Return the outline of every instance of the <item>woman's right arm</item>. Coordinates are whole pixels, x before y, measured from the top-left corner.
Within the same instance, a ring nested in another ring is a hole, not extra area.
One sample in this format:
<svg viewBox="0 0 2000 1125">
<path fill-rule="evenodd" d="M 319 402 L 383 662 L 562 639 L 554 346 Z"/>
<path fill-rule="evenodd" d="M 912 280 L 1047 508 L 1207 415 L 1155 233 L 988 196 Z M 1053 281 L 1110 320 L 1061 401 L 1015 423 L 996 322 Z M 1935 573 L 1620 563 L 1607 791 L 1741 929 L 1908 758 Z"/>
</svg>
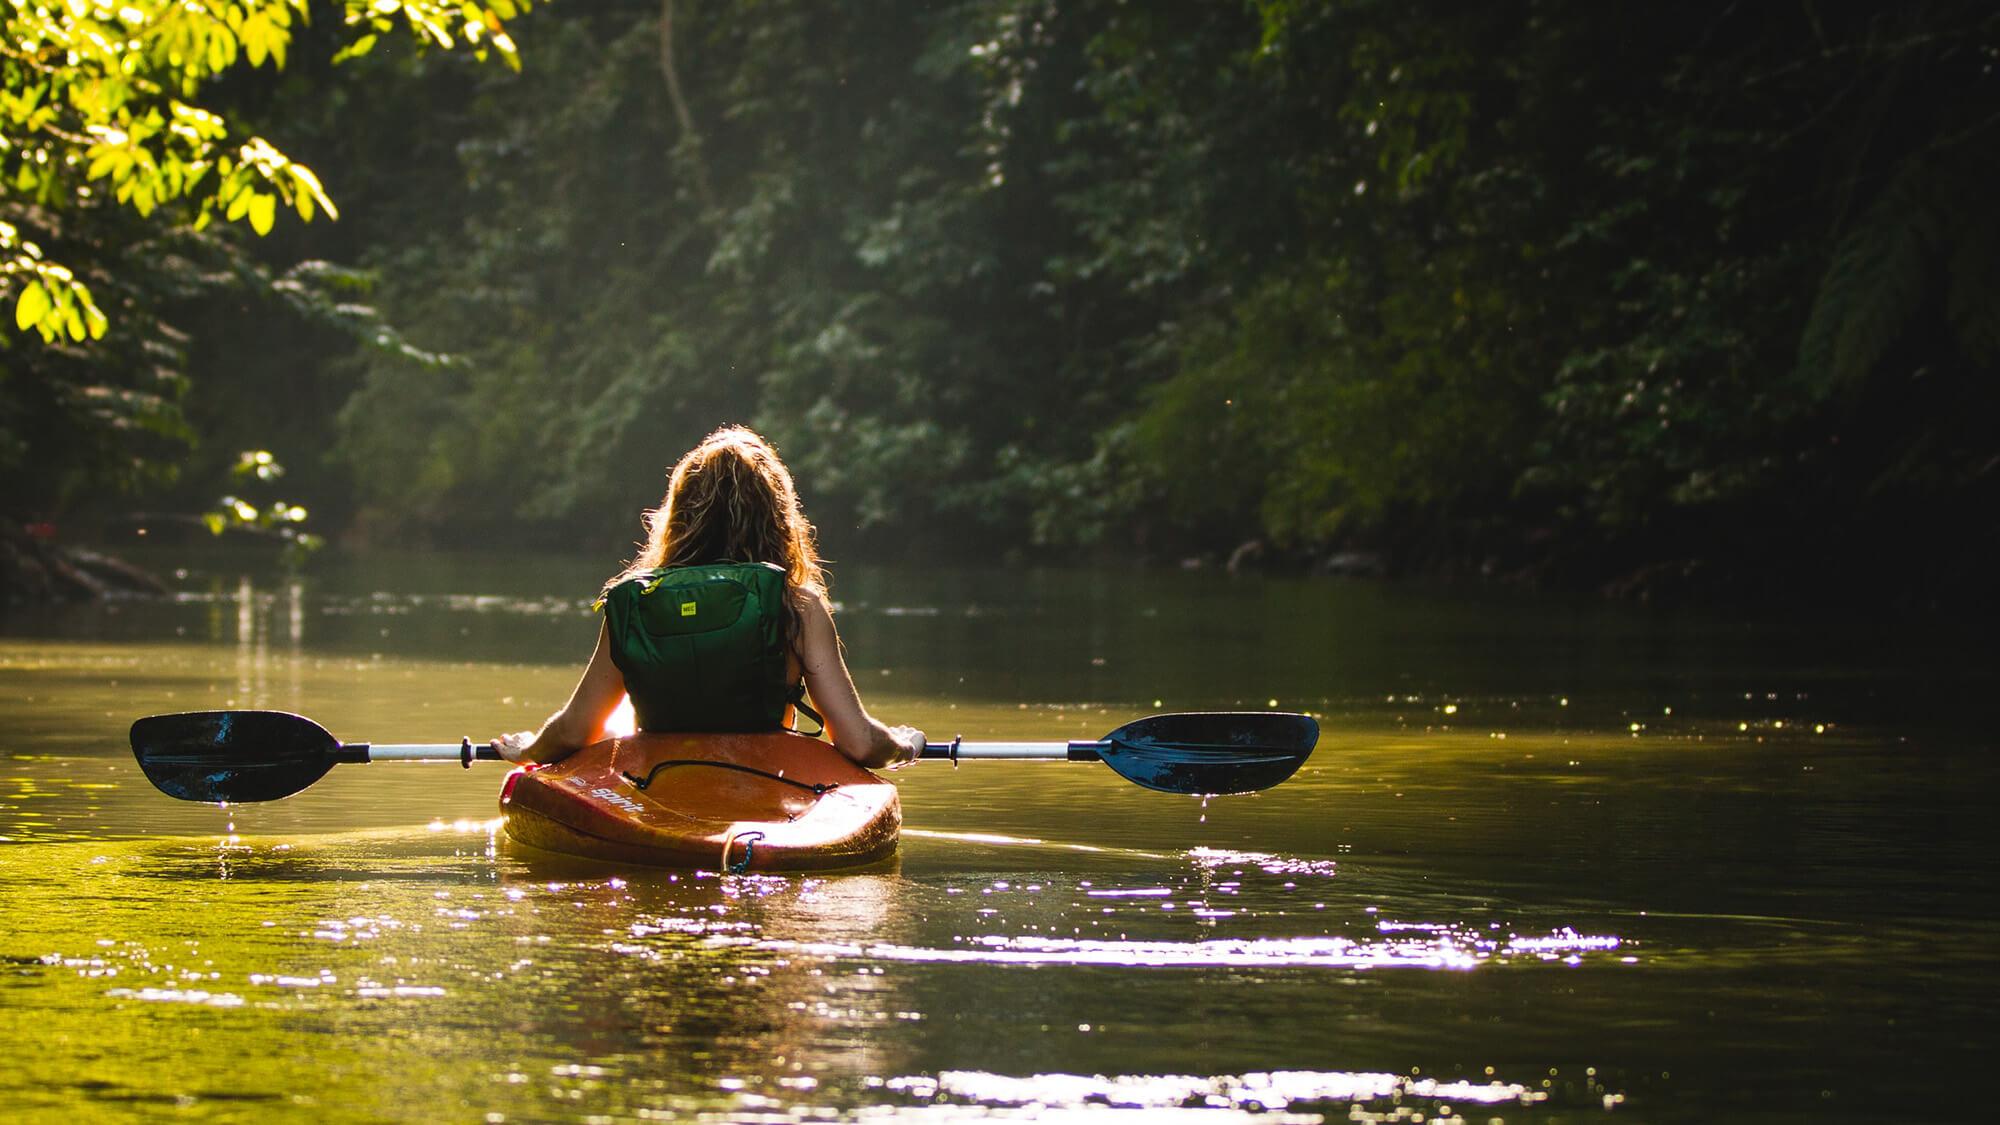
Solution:
<svg viewBox="0 0 2000 1125">
<path fill-rule="evenodd" d="M 569 700 L 562 709 L 550 717 L 538 732 L 521 731 L 494 739 L 490 745 L 509 762 L 553 762 L 601 738 L 605 726 L 625 694 L 624 679 L 611 658 L 607 624 L 602 626 L 594 652 Z"/>
<path fill-rule="evenodd" d="M 800 656 L 807 689 L 833 743 L 845 755 L 866 768 L 899 768 L 917 760 L 925 743 L 924 733 L 910 726 L 889 727 L 868 714 L 860 699 L 843 658 L 840 642 L 824 597 L 816 592 L 800 590 L 793 593 L 801 617 Z"/>
</svg>

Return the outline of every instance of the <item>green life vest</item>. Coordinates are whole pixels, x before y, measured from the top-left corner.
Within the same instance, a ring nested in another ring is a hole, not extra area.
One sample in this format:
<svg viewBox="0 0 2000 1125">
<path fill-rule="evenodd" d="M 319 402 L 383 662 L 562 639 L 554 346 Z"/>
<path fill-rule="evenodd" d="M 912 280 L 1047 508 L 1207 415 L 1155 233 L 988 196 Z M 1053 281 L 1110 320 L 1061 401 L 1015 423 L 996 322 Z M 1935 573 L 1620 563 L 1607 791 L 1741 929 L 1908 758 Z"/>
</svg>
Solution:
<svg viewBox="0 0 2000 1125">
<path fill-rule="evenodd" d="M 782 728 L 786 706 L 800 699 L 800 686 L 787 683 L 787 649 L 783 626 L 783 599 L 787 596 L 786 573 L 775 565 L 759 563 L 719 563 L 660 568 L 612 587 L 603 598 L 612 658 L 623 676 L 640 729 L 651 731 L 764 731 Z"/>
</svg>

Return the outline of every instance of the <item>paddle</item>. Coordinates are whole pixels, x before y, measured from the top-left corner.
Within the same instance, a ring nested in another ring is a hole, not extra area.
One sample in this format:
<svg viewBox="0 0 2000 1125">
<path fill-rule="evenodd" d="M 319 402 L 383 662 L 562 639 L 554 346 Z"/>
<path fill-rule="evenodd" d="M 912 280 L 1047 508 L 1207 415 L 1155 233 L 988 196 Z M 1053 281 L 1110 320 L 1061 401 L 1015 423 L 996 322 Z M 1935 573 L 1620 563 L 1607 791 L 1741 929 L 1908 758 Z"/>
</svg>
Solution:
<svg viewBox="0 0 2000 1125">
<path fill-rule="evenodd" d="M 254 802 L 281 799 L 309 787 L 337 764 L 391 760 L 459 762 L 469 768 L 473 760 L 501 760 L 489 745 L 473 745 L 468 738 L 457 744 L 371 745 L 367 743 L 343 744 L 311 719 L 282 711 L 239 710 L 196 712 L 150 716 L 135 721 L 130 732 L 131 745 L 142 771 L 159 790 L 178 799 L 201 802 Z"/>
<path fill-rule="evenodd" d="M 148 779 L 168 796 L 196 802 L 251 802 L 275 800 L 303 791 L 338 764 L 380 761 L 455 761 L 469 768 L 474 760 L 500 760 L 497 752 L 485 744 L 344 744 L 312 720 L 285 712 L 248 710 L 197 712 L 142 717 L 129 733 L 135 757 Z M 927 745 L 921 756 L 928 759 L 1023 759 L 1102 761 L 1126 779 L 1155 790 L 1187 794 L 1245 793 L 1278 784 L 1297 770 L 1317 744 L 1318 726 L 1312 718 L 1300 714 L 1215 712 L 1156 715 L 1127 724 L 1099 740 L 1043 743 L 948 743 Z"/>
<path fill-rule="evenodd" d="M 1204 712 L 1155 715 L 1126 724 L 1099 740 L 1062 743 L 928 743 L 920 757 L 927 759 L 1019 759 L 1101 761 L 1128 780 L 1147 788 L 1180 794 L 1224 794 L 1250 792 L 1275 786 L 1292 775 L 1310 755 L 1319 737 L 1318 723 L 1304 714 L 1273 712 Z"/>
</svg>

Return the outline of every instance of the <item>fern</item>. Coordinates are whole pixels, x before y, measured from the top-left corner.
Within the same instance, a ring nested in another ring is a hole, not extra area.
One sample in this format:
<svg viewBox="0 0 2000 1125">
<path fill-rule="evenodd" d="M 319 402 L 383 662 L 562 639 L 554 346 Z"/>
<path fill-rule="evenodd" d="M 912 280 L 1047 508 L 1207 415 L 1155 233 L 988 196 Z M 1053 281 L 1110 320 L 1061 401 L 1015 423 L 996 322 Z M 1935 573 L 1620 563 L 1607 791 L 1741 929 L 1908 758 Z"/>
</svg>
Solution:
<svg viewBox="0 0 2000 1125">
<path fill-rule="evenodd" d="M 1796 375 L 1821 395 L 1855 387 L 1865 379 L 1911 327 L 1933 292 L 1943 286 L 1946 313 L 1960 349 L 1977 364 L 1988 365 L 2000 358 L 2000 223 L 1990 202 L 1996 176 L 1991 157 L 1957 161 L 1920 156 L 1907 162 L 1857 224 L 1839 243 L 1821 283 L 1801 341 Z"/>
<path fill-rule="evenodd" d="M 1931 286 L 1944 225 L 1938 211 L 1936 181 L 1930 165 L 1915 161 L 1906 164 L 1863 216 L 1858 225 L 1839 241 L 1820 285 L 1801 340 L 1795 375 L 1819 397 L 1859 386 L 1915 319 Z"/>
<path fill-rule="evenodd" d="M 1960 348 L 1969 361 L 1986 368 L 2000 367 L 2000 212 L 1996 212 L 1992 198 L 1996 183 L 2000 185 L 2000 160 L 1988 160 L 1988 167 L 1962 178 L 1958 197 L 1964 205 L 1952 230 L 1953 250 L 1949 266 L 1946 314 Z"/>
</svg>

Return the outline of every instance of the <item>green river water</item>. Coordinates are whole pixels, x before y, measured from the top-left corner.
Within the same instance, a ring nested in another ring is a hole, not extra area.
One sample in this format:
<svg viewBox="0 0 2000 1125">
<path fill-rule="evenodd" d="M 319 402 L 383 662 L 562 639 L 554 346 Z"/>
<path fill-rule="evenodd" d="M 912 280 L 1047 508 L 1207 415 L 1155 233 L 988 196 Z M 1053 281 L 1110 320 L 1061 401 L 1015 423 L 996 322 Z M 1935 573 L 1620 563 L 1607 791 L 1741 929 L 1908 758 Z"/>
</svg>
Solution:
<svg viewBox="0 0 2000 1125">
<path fill-rule="evenodd" d="M 289 801 L 227 808 L 179 804 L 151 790 L 130 760 L 126 727 L 143 713 L 233 706 L 297 710 L 351 741 L 453 741 L 531 725 L 563 700 L 595 635 L 585 603 L 602 561 L 378 556 L 320 559 L 302 585 L 213 557 L 176 575 L 177 598 L 11 613 L 0 624 L 0 1109 L 9 1120 L 637 1121 L 1057 1120 L 1422 1122 L 1956 1120 L 1982 1117 L 2000 961 L 1995 893 L 1993 647 L 1971 628 L 1873 619 L 1772 621 L 1333 581 L 1157 573 L 839 569 L 834 587 L 850 661 L 871 711 L 943 738 L 1090 738 L 1150 711 L 1281 708 L 1318 714 L 1324 737 L 1301 774 L 1265 794 L 1204 800 L 1142 791 L 1098 765 L 929 762 L 900 773 L 906 832 L 895 864 L 852 875 L 722 876 L 568 862 L 509 844 L 493 825 L 499 767 L 347 765 Z"/>
</svg>

